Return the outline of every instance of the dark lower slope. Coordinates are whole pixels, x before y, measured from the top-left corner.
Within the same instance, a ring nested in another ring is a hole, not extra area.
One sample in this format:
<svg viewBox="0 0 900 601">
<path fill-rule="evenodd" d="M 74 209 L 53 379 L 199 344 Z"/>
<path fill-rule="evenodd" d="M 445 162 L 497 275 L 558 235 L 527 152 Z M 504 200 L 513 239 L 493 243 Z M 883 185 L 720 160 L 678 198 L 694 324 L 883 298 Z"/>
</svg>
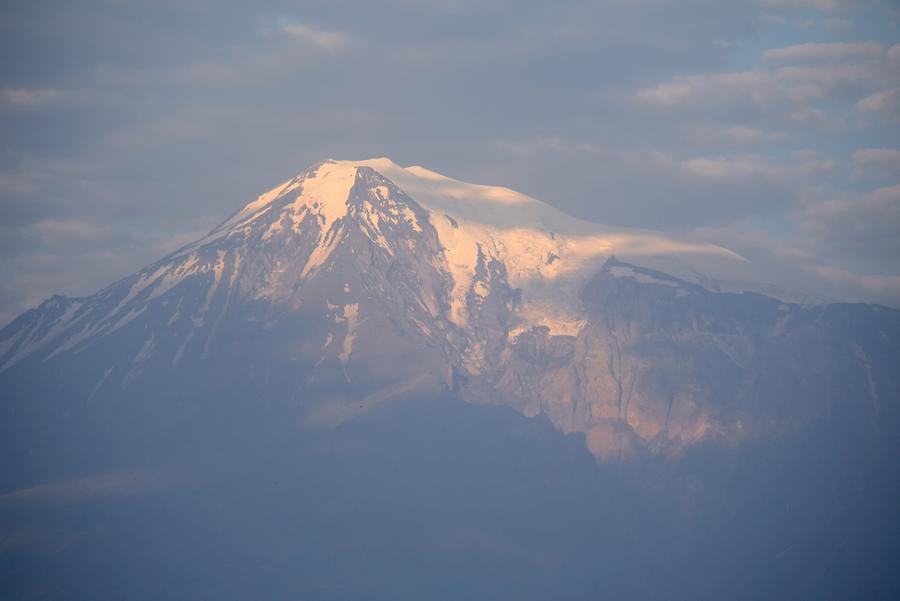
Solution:
<svg viewBox="0 0 900 601">
<path fill-rule="evenodd" d="M 735 447 L 698 446 L 677 460 L 649 460 L 600 467 L 578 438 L 561 436 L 545 418 L 527 419 L 508 408 L 473 406 L 451 398 L 399 400 L 329 431 L 287 435 L 287 425 L 220 409 L 217 420 L 193 421 L 188 428 L 107 439 L 108 474 L 85 480 L 86 472 L 57 475 L 64 483 L 22 490 L 0 497 L 0 597 L 7 599 L 720 599 L 891 599 L 900 594 L 900 579 L 893 565 L 900 552 L 900 488 L 895 460 L 897 415 L 885 415 L 877 435 L 863 437 L 836 424 L 819 423 L 793 435 Z M 220 400 L 219 409 L 244 405 L 231 400 Z"/>
</svg>

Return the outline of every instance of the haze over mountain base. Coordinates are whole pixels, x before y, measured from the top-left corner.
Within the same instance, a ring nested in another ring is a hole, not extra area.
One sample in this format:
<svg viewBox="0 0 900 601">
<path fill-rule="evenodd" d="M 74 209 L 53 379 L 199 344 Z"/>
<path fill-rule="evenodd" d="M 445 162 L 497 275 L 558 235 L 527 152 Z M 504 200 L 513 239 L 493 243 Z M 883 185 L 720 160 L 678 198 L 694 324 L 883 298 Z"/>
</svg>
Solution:
<svg viewBox="0 0 900 601">
<path fill-rule="evenodd" d="M 130 599 L 258 598 L 273 599 L 601 599 L 797 599 L 895 598 L 900 582 L 893 567 L 899 551 L 896 506 L 900 488 L 891 456 L 897 445 L 878 448 L 836 426 L 813 428 L 791 436 L 733 448 L 701 446 L 676 460 L 597 465 L 580 439 L 563 437 L 544 419 L 527 419 L 506 408 L 473 406 L 451 398 L 428 399 L 405 398 L 323 434 L 289 437 L 271 425 L 235 420 L 197 429 L 192 441 L 166 435 L 162 449 L 144 448 L 143 460 L 109 461 L 106 473 L 4 496 L 0 501 L 5 545 L 3 556 L 3 598 Z M 133 448 L 104 444 L 107 453 L 132 455 Z"/>
</svg>

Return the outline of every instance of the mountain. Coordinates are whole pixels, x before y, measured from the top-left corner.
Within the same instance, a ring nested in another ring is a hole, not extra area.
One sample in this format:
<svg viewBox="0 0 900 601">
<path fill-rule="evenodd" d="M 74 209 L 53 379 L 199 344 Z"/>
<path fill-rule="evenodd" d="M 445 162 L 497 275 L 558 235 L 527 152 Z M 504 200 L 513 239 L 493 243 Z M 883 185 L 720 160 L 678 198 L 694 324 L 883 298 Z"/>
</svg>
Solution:
<svg viewBox="0 0 900 601">
<path fill-rule="evenodd" d="M 666 452 L 715 436 L 733 441 L 791 429 L 849 405 L 860 420 L 875 419 L 879 400 L 897 398 L 896 365 L 900 323 L 896 312 L 878 306 L 793 304 L 752 292 L 747 261 L 722 247 L 684 243 L 649 231 L 615 229 L 576 220 L 543 203 L 507 189 L 466 184 L 417 167 L 402 168 L 384 158 L 358 162 L 325 161 L 250 202 L 204 238 L 87 298 L 54 297 L 0 330 L 0 369 L 9 383 L 39 372 L 65 374 L 44 385 L 65 383 L 67 399 L 95 405 L 111 402 L 123 393 L 170 397 L 239 389 L 288 405 L 310 424 L 340 422 L 409 390 L 452 391 L 470 402 L 507 404 L 530 416 L 545 413 L 562 432 L 585 432 L 589 449 L 600 458 L 620 458 L 636 452 Z"/>
<path fill-rule="evenodd" d="M 53 297 L 0 329 L 0 477 L 13 558 L 30 566 L 37 545 L 80 549 L 71 524 L 88 516 L 104 525 L 111 498 L 129 497 L 132 516 L 109 531 L 147 537 L 129 521 L 143 515 L 167 533 L 184 518 L 171 504 L 188 506 L 211 540 L 219 540 L 213 518 L 238 522 L 250 506 L 256 525 L 234 539 L 265 546 L 260 531 L 276 530 L 291 510 L 286 495 L 318 517 L 299 539 L 276 538 L 291 554 L 306 557 L 305 587 L 323 566 L 311 547 L 349 553 L 356 570 L 374 560 L 366 544 L 410 558 L 429 548 L 421 587 L 446 578 L 440 558 L 482 554 L 515 576 L 507 585 L 467 564 L 474 588 L 449 588 L 464 596 L 511 598 L 552 596 L 566 580 L 571 598 L 591 598 L 602 585 L 626 598 L 655 598 L 665 591 L 684 598 L 803 596 L 849 590 L 874 573 L 873 596 L 899 589 L 873 554 L 896 548 L 898 481 L 894 460 L 900 428 L 900 312 L 880 306 L 821 302 L 768 285 L 750 262 L 724 248 L 681 241 L 650 231 L 613 228 L 574 219 L 546 204 L 505 188 L 466 184 L 416 166 L 404 168 L 385 159 L 322 162 L 251 201 L 203 238 L 86 298 Z M 74 497 L 91 508 L 51 513 L 64 536 L 14 528 L 31 505 L 71 507 Z M 438 544 L 403 538 L 410 556 L 389 541 L 411 522 L 430 533 L 437 513 L 455 527 Z M 474 482 L 477 511 L 455 514 L 445 503 Z M 843 582 L 792 577 L 790 570 L 828 570 L 841 560 Z M 219 572 L 234 568 L 205 544 L 186 544 Z M 333 478 L 346 476 L 347 490 L 392 501 L 360 508 Z M 787 502 L 789 507 L 746 507 L 737 491 Z M 399 496 L 423 494 L 429 491 L 400 518 L 387 509 Z M 197 503 L 197 481 L 218 498 L 210 514 Z M 89 549 L 121 546 L 121 536 L 91 535 Z M 370 583 L 405 566 L 388 562 L 358 581 Z M 91 557 L 78 552 L 64 561 L 51 553 L 63 573 Z M 724 575 L 704 582 L 678 573 L 716 568 Z M 639 583 L 642 565 L 663 573 L 658 583 Z M 100 591 L 84 587 L 85 599 L 133 590 L 123 587 Z M 342 598 L 339 589 L 304 593 L 311 598 Z M 748 537 L 749 548 L 731 549 L 733 536 Z M 764 583 L 750 578 L 762 561 L 767 571 Z M 724 556 L 747 565 L 745 569 L 720 566 Z M 90 569 L 116 561 L 101 552 Z M 348 522 L 334 522 L 326 498 Z M 379 597 L 364 587 L 348 596 Z M 385 520 L 396 528 L 381 531 L 372 523 Z M 121 568 L 132 574 L 147 557 Z M 555 482 L 558 499 L 539 483 Z M 505 514 L 511 530 L 495 531 Z M 777 523 L 782 533 L 760 534 Z M 36 594 L 24 583 L 16 594 Z"/>
</svg>

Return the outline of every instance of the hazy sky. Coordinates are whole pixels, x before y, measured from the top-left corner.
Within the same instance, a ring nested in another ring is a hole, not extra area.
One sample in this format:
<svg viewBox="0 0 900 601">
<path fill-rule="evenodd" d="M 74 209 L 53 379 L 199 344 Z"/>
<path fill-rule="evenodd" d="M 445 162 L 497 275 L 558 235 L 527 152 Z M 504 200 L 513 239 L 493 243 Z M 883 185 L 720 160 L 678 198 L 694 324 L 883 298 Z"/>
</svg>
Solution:
<svg viewBox="0 0 900 601">
<path fill-rule="evenodd" d="M 93 292 L 200 235 L 240 205 L 320 159 L 388 156 L 400 164 L 419 164 L 466 181 L 507 185 L 588 219 L 610 224 L 649 227 L 721 243 L 767 266 L 775 277 L 840 298 L 900 304 L 900 6 L 898 0 L 621 0 L 566 2 L 496 0 L 243 2 L 192 0 L 47 2 L 5 2 L 0 10 L 0 128 L 0 323 L 53 293 L 79 295 Z"/>
</svg>

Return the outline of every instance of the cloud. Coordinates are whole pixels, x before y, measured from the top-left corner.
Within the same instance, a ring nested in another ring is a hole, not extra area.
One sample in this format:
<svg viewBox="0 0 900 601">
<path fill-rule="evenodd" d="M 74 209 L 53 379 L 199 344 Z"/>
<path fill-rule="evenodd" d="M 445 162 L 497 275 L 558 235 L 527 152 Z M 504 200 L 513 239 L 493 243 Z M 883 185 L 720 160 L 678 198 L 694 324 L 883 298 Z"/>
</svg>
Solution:
<svg viewBox="0 0 900 601">
<path fill-rule="evenodd" d="M 870 89 L 898 77 L 880 65 L 858 64 L 837 64 L 816 66 L 785 66 L 771 71 L 759 68 L 747 71 L 677 76 L 669 81 L 639 90 L 636 95 L 637 100 L 646 105 L 664 108 L 698 111 L 739 112 L 753 111 L 787 115 L 818 110 L 805 103 L 825 98 L 830 94 L 852 95 L 855 91 Z"/>
<path fill-rule="evenodd" d="M 900 43 L 892 45 L 887 52 L 887 57 L 890 62 L 896 63 L 900 63 Z"/>
<path fill-rule="evenodd" d="M 779 9 L 783 10 L 792 9 L 812 9 L 827 13 L 834 13 L 843 11 L 848 9 L 854 5 L 854 0 L 762 0 L 762 6 L 772 9 Z"/>
<path fill-rule="evenodd" d="M 108 110 L 117 108 L 123 100 L 122 94 L 86 88 L 8 86 L 0 90 L 0 109 L 11 111 L 46 111 L 63 108 L 90 109 Z"/>
<path fill-rule="evenodd" d="M 293 24 L 286 24 L 281 27 L 281 31 L 295 38 L 311 45 L 330 52 L 337 52 L 346 48 L 350 42 L 350 36 L 343 32 L 318 29 L 303 24 L 295 23 Z"/>
<path fill-rule="evenodd" d="M 2 99 L 2 105 L 7 107 L 27 109 L 39 109 L 57 105 L 64 99 L 65 95 L 61 90 L 51 88 L 43 89 L 32 89 L 21 87 L 16 88 L 4 88 L 0 94 L 0 99 Z"/>
<path fill-rule="evenodd" d="M 770 14 L 763 14 L 760 18 L 762 22 L 767 24 L 774 25 L 783 26 L 787 24 L 788 20 L 784 16 L 775 14 Z"/>
<path fill-rule="evenodd" d="M 839 163 L 832 160 L 812 158 L 798 162 L 787 163 L 782 161 L 774 161 L 767 157 L 759 155 L 744 155 L 740 156 L 705 158 L 694 158 L 682 161 L 682 165 L 686 171 L 700 178 L 710 180 L 739 180 L 761 178 L 776 180 L 782 180 L 797 176 L 803 176 L 830 173 L 838 167 Z"/>
<path fill-rule="evenodd" d="M 861 302 L 877 303 L 895 307 L 900 306 L 900 276 L 886 275 L 861 275 L 845 270 L 829 266 L 819 265 L 812 268 L 815 273 L 822 279 L 833 298 Z"/>
<path fill-rule="evenodd" d="M 761 64 L 747 70 L 681 75 L 637 90 L 634 97 L 641 105 L 659 110 L 703 114 L 705 121 L 721 121 L 720 125 L 744 128 L 732 130 L 735 143 L 760 142 L 762 137 L 753 135 L 752 129 L 786 135 L 787 131 L 811 127 L 837 129 L 845 127 L 855 102 L 858 113 L 896 117 L 900 98 L 893 87 L 900 83 L 900 45 L 887 46 L 876 42 L 836 42 L 799 44 L 763 51 Z"/>
<path fill-rule="evenodd" d="M 861 112 L 886 118 L 890 120 L 900 121 L 900 87 L 896 87 L 890 89 L 878 91 L 862 99 L 856 104 L 856 108 Z"/>
<path fill-rule="evenodd" d="M 507 140 L 494 146 L 499 152 L 479 175 L 469 176 L 468 180 L 509 185 L 579 217 L 600 223 L 632 227 L 658 228 L 679 233 L 701 225 L 715 225 L 752 215 L 776 214 L 788 207 L 796 207 L 807 176 L 797 166 L 813 159 L 809 157 L 792 161 L 789 167 L 782 168 L 761 156 L 729 155 L 706 157 L 682 157 L 673 152 L 593 143 L 587 144 L 581 139 L 529 139 Z M 520 170 L 523 164 L 533 166 L 524 173 Z M 574 181 L 579 183 L 570 189 L 566 184 Z"/>
<path fill-rule="evenodd" d="M 158 474 L 151 472 L 123 471 L 75 480 L 53 481 L 0 494 L 0 507 L 8 508 L 26 505 L 68 503 L 89 501 L 99 498 L 146 494 L 155 492 L 170 484 Z"/>
<path fill-rule="evenodd" d="M 896 236 L 900 228 L 900 184 L 877 189 L 861 196 L 848 196 L 817 206 L 808 207 L 801 217 L 803 229 L 810 237 L 814 248 L 821 255 L 852 265 L 866 265 L 870 269 L 887 270 L 898 270 L 897 259 L 900 255 L 900 236 Z"/>
<path fill-rule="evenodd" d="M 690 137 L 698 142 L 706 144 L 727 144 L 750 145 L 778 142 L 782 141 L 787 137 L 785 133 L 776 131 L 768 131 L 744 125 L 734 124 L 720 124 L 704 122 L 686 124 L 686 128 Z"/>
<path fill-rule="evenodd" d="M 798 101 L 825 99 L 830 96 L 839 95 L 845 97 L 858 97 L 870 90 L 879 88 L 900 79 L 900 75 L 882 62 L 865 62 L 860 63 L 796 66 L 787 66 L 776 69 L 773 74 L 789 95 Z"/>
<path fill-rule="evenodd" d="M 527 157 L 544 155 L 548 153 L 560 154 L 591 153 L 598 149 L 596 145 L 580 141 L 567 140 L 557 136 L 538 136 L 533 138 L 516 140 L 512 139 L 499 139 L 494 142 L 499 151 L 523 158 Z"/>
<path fill-rule="evenodd" d="M 83 190 L 96 197 L 103 196 L 103 192 L 91 185 L 102 177 L 102 169 L 96 164 L 83 159 L 70 159 L 36 158 L 28 155 L 15 158 L 14 164 L 0 170 L 0 223 L 10 224 L 19 221 L 23 211 L 30 215 L 43 212 L 57 199 L 74 196 L 74 190 Z M 71 214 L 65 208 L 65 203 L 55 212 L 53 218 Z M 68 190 L 61 194 L 60 190 Z"/>
<path fill-rule="evenodd" d="M 900 150 L 889 148 L 868 148 L 855 151 L 853 155 L 854 169 L 854 175 L 858 177 L 867 172 L 872 172 L 900 178 Z"/>
<path fill-rule="evenodd" d="M 679 76 L 670 81 L 641 90 L 637 94 L 637 99 L 643 103 L 665 107 L 685 107 L 698 109 L 718 107 L 724 104 L 747 104 L 755 106 L 771 106 L 781 99 L 783 95 L 777 84 L 777 80 L 769 73 L 759 70 L 750 71 Z"/>
<path fill-rule="evenodd" d="M 95 224 L 75 219 L 65 219 L 61 220 L 49 219 L 43 219 L 27 229 L 29 233 L 39 237 L 42 243 L 46 245 L 51 243 L 62 244 L 74 241 L 80 242 L 85 241 L 96 241 L 102 237 L 103 229 Z"/>
<path fill-rule="evenodd" d="M 803 291 L 813 301 L 875 302 L 900 308 L 900 275 L 876 275 L 854 272 L 824 262 L 833 260 L 829 257 L 823 257 L 821 248 L 792 234 L 787 237 L 778 237 L 761 230 L 748 219 L 744 219 L 720 226 L 699 228 L 687 233 L 685 238 L 693 241 L 723 245 L 734 250 L 751 261 L 757 273 L 765 282 L 789 291 Z"/>
<path fill-rule="evenodd" d="M 877 57 L 882 55 L 886 49 L 882 44 L 871 42 L 858 42 L 854 43 L 837 42 L 833 43 L 807 43 L 768 50 L 763 53 L 763 59 L 770 62 L 825 61 L 838 61 L 863 57 Z"/>
</svg>

